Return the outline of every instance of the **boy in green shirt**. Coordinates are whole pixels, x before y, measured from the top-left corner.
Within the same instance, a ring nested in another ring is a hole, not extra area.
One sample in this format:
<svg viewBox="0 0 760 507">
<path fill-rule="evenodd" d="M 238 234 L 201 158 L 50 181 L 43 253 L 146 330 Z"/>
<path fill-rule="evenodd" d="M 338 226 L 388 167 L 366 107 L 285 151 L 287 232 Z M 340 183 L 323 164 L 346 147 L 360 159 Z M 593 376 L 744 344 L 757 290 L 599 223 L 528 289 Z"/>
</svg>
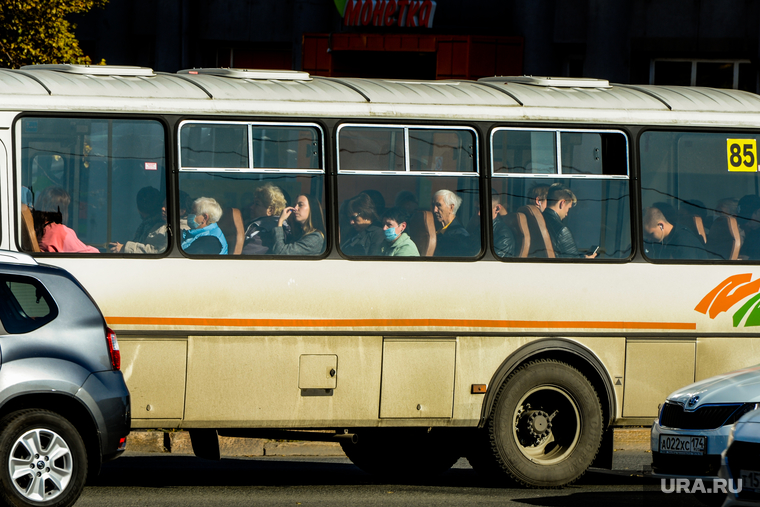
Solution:
<svg viewBox="0 0 760 507">
<path fill-rule="evenodd" d="M 386 256 L 415 256 L 419 257 L 419 252 L 417 247 L 411 238 L 404 232 L 407 226 L 408 214 L 403 208 L 398 207 L 394 207 L 386 210 L 383 215 L 381 223 L 382 223 L 385 236 L 385 240 L 382 244 L 381 249 L 381 255 Z"/>
</svg>

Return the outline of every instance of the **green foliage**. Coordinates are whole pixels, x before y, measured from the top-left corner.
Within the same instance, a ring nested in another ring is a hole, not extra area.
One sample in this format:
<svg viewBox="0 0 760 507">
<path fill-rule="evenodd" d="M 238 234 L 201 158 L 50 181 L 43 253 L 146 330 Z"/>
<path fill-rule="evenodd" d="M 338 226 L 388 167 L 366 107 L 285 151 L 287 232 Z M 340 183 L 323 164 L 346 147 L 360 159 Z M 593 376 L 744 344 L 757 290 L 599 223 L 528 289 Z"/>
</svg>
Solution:
<svg viewBox="0 0 760 507">
<path fill-rule="evenodd" d="M 23 65 L 57 63 L 91 64 L 89 57 L 84 55 L 73 32 L 77 28 L 65 19 L 67 15 L 84 13 L 95 7 L 103 7 L 109 0 L 0 0 L 0 67 L 17 68 Z"/>
</svg>

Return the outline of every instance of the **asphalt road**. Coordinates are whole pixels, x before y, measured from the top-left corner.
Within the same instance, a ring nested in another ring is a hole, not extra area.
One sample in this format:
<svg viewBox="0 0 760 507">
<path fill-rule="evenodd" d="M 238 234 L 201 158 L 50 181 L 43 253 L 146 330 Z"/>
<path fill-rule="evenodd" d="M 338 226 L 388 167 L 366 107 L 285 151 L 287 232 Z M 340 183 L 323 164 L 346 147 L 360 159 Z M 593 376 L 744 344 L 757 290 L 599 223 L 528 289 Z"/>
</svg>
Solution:
<svg viewBox="0 0 760 507">
<path fill-rule="evenodd" d="M 616 451 L 613 471 L 590 470 L 577 484 L 561 489 L 545 490 L 495 485 L 484 482 L 463 458 L 449 471 L 435 480 L 415 481 L 411 478 L 405 484 L 392 484 L 360 471 L 347 458 L 290 457 L 223 458 L 220 462 L 207 461 L 186 455 L 128 453 L 112 463 L 106 464 L 100 477 L 87 487 L 76 506 L 248 506 L 255 505 L 278 506 L 380 506 L 391 505 L 430 506 L 511 505 L 534 506 L 564 506 L 681 507 L 702 505 L 690 494 L 667 494 L 660 492 L 660 482 L 648 476 L 645 471 L 652 455 L 642 450 L 630 451 Z"/>
</svg>

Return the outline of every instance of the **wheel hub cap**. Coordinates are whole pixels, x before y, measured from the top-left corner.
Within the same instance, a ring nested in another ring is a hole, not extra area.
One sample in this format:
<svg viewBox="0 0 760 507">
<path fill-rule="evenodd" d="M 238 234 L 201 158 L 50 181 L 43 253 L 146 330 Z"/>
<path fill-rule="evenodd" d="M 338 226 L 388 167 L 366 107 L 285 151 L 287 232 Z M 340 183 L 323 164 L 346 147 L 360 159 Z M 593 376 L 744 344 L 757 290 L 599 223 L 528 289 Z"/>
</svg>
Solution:
<svg viewBox="0 0 760 507">
<path fill-rule="evenodd" d="M 33 502 L 46 502 L 57 497 L 67 489 L 73 477 L 74 469 L 73 456 L 67 442 L 57 433 L 48 429 L 36 428 L 28 431 L 16 439 L 12 446 L 8 462 L 8 472 L 15 489 L 27 500 Z"/>
</svg>

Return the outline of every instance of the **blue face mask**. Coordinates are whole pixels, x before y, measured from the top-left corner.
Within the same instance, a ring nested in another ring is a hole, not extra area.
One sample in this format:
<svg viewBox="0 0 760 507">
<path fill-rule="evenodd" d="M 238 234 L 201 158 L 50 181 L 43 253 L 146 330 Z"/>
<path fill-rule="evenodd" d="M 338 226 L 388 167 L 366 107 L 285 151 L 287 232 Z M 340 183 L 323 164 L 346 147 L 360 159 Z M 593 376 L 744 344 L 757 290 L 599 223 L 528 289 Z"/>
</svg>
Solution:
<svg viewBox="0 0 760 507">
<path fill-rule="evenodd" d="M 385 239 L 389 241 L 395 241 L 398 237 L 399 235 L 395 233 L 396 228 L 389 228 L 384 230 Z"/>
<path fill-rule="evenodd" d="M 200 226 L 199 225 L 195 220 L 196 214 L 188 214 L 187 217 L 187 222 L 190 229 L 196 229 Z"/>
</svg>

